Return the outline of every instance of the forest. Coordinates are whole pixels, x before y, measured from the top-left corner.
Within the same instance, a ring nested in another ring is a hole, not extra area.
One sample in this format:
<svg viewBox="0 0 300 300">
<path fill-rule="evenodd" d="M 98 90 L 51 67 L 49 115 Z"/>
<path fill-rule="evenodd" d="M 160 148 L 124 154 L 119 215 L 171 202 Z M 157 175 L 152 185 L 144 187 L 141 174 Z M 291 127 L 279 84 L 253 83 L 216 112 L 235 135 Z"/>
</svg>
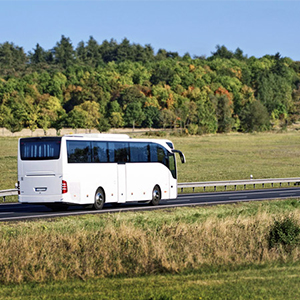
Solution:
<svg viewBox="0 0 300 300">
<path fill-rule="evenodd" d="M 233 131 L 245 132 L 264 131 L 277 127 L 284 128 L 300 120 L 300 61 L 295 61 L 278 53 L 257 58 L 246 56 L 240 48 L 232 51 L 219 44 L 209 57 L 201 56 L 192 56 L 188 53 L 181 56 L 176 52 L 159 49 L 156 53 L 150 44 L 143 46 L 132 43 L 125 37 L 120 43 L 113 39 L 103 41 L 101 45 L 91 36 L 87 42 L 81 41 L 75 49 L 69 37 L 61 36 L 61 40 L 50 50 L 46 50 L 39 45 L 27 53 L 20 47 L 11 42 L 0 43 L 0 125 L 14 133 L 28 127 L 32 132 L 38 128 L 42 128 L 46 134 L 48 128 L 55 128 L 58 134 L 62 127 L 91 129 L 95 128 L 101 132 L 114 128 L 130 127 L 149 128 L 177 128 L 187 134 L 226 133 Z"/>
</svg>

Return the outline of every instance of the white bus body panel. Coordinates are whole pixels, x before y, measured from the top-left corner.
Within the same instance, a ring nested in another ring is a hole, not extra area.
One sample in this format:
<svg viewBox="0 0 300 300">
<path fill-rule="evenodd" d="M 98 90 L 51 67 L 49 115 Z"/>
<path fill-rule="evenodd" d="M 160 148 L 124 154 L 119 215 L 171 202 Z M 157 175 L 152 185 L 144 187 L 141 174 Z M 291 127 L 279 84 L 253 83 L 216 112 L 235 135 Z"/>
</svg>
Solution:
<svg viewBox="0 0 300 300">
<path fill-rule="evenodd" d="M 55 161 L 24 161 L 18 164 L 18 179 L 20 186 L 19 202 L 25 203 L 30 202 L 30 203 L 51 202 L 62 202 L 62 176 L 61 163 L 59 159 Z"/>
<path fill-rule="evenodd" d="M 61 140 L 60 158 L 55 160 L 22 161 L 18 153 L 18 179 L 20 186 L 19 202 L 24 203 L 61 203 L 85 205 L 94 203 L 94 197 L 97 190 L 100 186 L 104 190 L 106 203 L 124 203 L 128 201 L 148 201 L 152 200 L 152 191 L 156 184 L 161 188 L 161 199 L 175 199 L 177 196 L 177 181 L 172 175 L 169 169 L 161 163 L 156 162 L 138 163 L 131 162 L 121 163 L 68 163 L 66 140 L 81 140 L 81 136 L 64 136 Z M 62 180 L 66 181 L 68 189 L 67 193 L 62 194 Z M 145 142 L 159 143 L 159 140 L 145 140 L 138 141 Z M 88 136 L 83 138 L 83 140 L 94 140 Z M 124 138 L 124 141 L 128 142 L 128 138 Z"/>
</svg>

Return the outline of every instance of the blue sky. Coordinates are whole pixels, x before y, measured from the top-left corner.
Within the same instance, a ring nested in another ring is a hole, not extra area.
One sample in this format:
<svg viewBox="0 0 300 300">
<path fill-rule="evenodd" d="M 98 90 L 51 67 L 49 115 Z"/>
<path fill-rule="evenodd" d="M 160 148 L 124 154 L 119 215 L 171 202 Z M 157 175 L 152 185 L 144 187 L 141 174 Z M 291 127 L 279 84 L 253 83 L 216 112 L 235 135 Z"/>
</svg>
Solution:
<svg viewBox="0 0 300 300">
<path fill-rule="evenodd" d="M 169 0 L 137 0 L 133 1 L 123 0 L 112 0 L 108 1 L 100 0 L 89 1 L 69 0 L 36 1 L 20 0 L 0 1 L 0 43 L 11 42 L 24 48 L 25 52 L 32 50 L 38 42 L 45 50 L 53 48 L 63 35 L 69 38 L 75 48 L 81 40 L 87 42 L 91 35 L 101 44 L 105 40 L 115 39 L 119 43 L 126 37 L 130 42 L 143 45 L 150 44 L 156 52 L 161 48 L 170 51 L 175 51 L 182 55 L 187 52 L 192 56 L 210 56 L 215 49 L 216 45 L 225 45 L 230 51 L 240 47 L 248 57 L 252 56 L 261 57 L 267 54 L 279 53 L 295 60 L 300 60 L 300 1 L 272 0 L 259 1 L 249 0 L 214 1 L 194 0 L 177 1 Z"/>
</svg>

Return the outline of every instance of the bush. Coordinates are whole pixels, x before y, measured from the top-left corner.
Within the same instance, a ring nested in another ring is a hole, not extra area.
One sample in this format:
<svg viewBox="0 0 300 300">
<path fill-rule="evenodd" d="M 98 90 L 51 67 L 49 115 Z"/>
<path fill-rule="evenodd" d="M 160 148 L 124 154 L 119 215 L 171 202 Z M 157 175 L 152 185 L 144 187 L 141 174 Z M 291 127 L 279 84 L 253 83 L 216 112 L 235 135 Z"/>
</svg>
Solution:
<svg viewBox="0 0 300 300">
<path fill-rule="evenodd" d="M 149 136 L 164 137 L 168 136 L 166 135 L 168 134 L 164 131 L 149 131 L 144 133 L 146 134 L 144 135 Z"/>
<path fill-rule="evenodd" d="M 189 134 L 194 135 L 196 135 L 198 131 L 198 125 L 196 124 L 190 124 L 188 128 L 188 130 Z"/>
<path fill-rule="evenodd" d="M 268 237 L 269 249 L 282 245 L 285 251 L 289 252 L 290 251 L 298 244 L 300 240 L 299 237 L 300 232 L 300 228 L 295 219 L 291 216 L 286 216 L 286 217 L 280 220 L 275 220 L 273 225 L 271 226 Z"/>
</svg>

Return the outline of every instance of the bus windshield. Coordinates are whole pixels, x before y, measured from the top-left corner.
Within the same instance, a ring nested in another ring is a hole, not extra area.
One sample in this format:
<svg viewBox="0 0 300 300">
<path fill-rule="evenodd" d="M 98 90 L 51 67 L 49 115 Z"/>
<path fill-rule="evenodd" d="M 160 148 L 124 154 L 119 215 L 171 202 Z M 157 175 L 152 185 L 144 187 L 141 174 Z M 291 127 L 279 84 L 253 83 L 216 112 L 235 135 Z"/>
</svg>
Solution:
<svg viewBox="0 0 300 300">
<path fill-rule="evenodd" d="M 52 160 L 59 159 L 60 153 L 61 137 L 43 137 L 41 138 L 22 138 L 20 141 L 20 152 L 21 160 Z"/>
</svg>

